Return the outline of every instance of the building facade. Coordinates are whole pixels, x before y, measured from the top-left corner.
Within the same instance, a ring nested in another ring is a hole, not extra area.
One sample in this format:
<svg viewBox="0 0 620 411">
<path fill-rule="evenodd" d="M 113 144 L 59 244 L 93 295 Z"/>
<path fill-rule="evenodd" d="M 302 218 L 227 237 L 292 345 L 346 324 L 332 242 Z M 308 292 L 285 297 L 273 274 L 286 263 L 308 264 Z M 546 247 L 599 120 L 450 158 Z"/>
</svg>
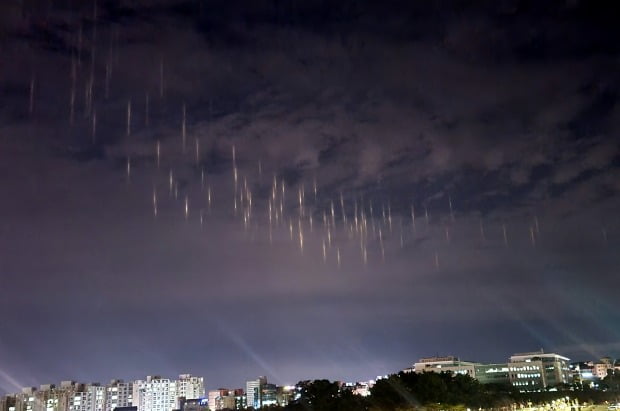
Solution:
<svg viewBox="0 0 620 411">
<path fill-rule="evenodd" d="M 435 373 L 447 372 L 457 374 L 469 375 L 470 377 L 475 378 L 475 367 L 480 364 L 472 362 L 458 360 L 460 358 L 453 356 L 445 356 L 443 357 L 435 357 L 421 358 L 418 362 L 414 363 L 413 367 L 404 370 L 404 372 L 413 372 L 417 373 L 430 372 L 437 372 Z"/>
<path fill-rule="evenodd" d="M 188 374 L 181 374 L 178 380 L 172 380 L 159 377 L 149 377 L 145 380 L 140 380 L 126 383 L 121 380 L 112 380 L 108 385 L 102 385 L 98 383 L 85 384 L 72 381 L 64 381 L 59 385 L 42 385 L 38 388 L 32 387 L 25 388 L 19 393 L 4 397 L 1 404 L 0 411 L 113 411 L 117 409 L 136 407 L 138 411 L 170 411 L 178 409 L 181 398 L 191 399 L 204 397 L 204 383 L 202 377 L 194 377 Z"/>
<path fill-rule="evenodd" d="M 606 378 L 609 372 L 614 369 L 614 361 L 609 357 L 602 357 L 598 362 L 593 364 L 593 374 L 595 378 L 602 379 Z"/>
<path fill-rule="evenodd" d="M 522 391 L 540 391 L 559 387 L 572 382 L 572 374 L 574 370 L 569 369 L 569 359 L 558 354 L 545 352 L 541 350 L 536 352 L 520 353 L 512 355 L 507 363 L 497 363 L 487 364 L 465 361 L 461 361 L 457 356 L 434 357 L 422 358 L 411 367 L 402 371 L 419 373 L 430 372 L 447 372 L 455 375 L 459 374 L 471 376 L 483 384 L 509 384 Z M 603 368 L 612 366 L 612 360 L 604 361 L 602 359 L 599 373 L 603 374 Z"/>
<path fill-rule="evenodd" d="M 251 380 L 246 382 L 246 401 L 247 407 L 251 407 L 258 410 L 262 405 L 262 390 L 263 386 L 267 384 L 267 380 L 265 376 L 261 376 L 255 380 Z"/>
<path fill-rule="evenodd" d="M 181 399 L 180 411 L 210 411 L 210 408 L 208 404 L 208 400 L 205 398 L 201 398 L 199 399 L 191 399 L 187 400 L 185 399 Z"/>
<path fill-rule="evenodd" d="M 569 359 L 560 355 L 553 353 L 546 353 L 541 349 L 540 351 L 515 354 L 510 357 L 509 369 L 510 381 L 512 385 L 521 391 L 540 391 L 552 388 L 556 388 L 572 382 L 571 373 L 569 367 Z"/>
<path fill-rule="evenodd" d="M 506 385 L 510 384 L 509 367 L 507 363 L 496 363 L 494 364 L 480 364 L 475 366 L 475 377 L 480 383 L 485 384 L 495 384 Z"/>
<path fill-rule="evenodd" d="M 96 383 L 94 384 L 78 384 L 76 389 L 75 389 L 69 399 L 69 411 L 106 411 L 106 387 Z M 75 383 L 71 383 L 76 387 Z"/>
<path fill-rule="evenodd" d="M 106 387 L 106 411 L 113 411 L 117 408 L 126 407 L 131 407 L 133 403 L 133 382 L 124 382 L 123 380 L 113 379 Z"/>
<path fill-rule="evenodd" d="M 190 374 L 181 374 L 176 382 L 177 393 L 177 397 L 188 399 L 200 399 L 205 397 L 205 393 L 204 380 L 202 377 L 193 376 Z"/>
<path fill-rule="evenodd" d="M 237 409 L 236 407 L 235 394 L 236 390 L 232 390 L 221 388 L 217 390 L 211 390 L 208 394 L 208 399 L 209 409 L 212 411 L 227 409 Z"/>
</svg>

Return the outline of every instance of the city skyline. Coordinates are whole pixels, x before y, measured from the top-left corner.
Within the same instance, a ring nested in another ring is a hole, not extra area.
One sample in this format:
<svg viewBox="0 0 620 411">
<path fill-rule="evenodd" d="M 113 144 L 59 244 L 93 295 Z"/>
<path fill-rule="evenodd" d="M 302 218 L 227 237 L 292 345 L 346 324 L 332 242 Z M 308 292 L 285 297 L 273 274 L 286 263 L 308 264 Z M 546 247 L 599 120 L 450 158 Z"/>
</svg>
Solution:
<svg viewBox="0 0 620 411">
<path fill-rule="evenodd" d="M 451 353 L 441 356 L 421 357 L 416 362 L 409 361 L 410 367 L 404 366 L 390 371 L 386 374 L 378 374 L 368 378 L 340 379 L 333 380 L 346 384 L 365 383 L 379 379 L 401 372 L 443 372 L 464 373 L 477 378 L 472 366 L 483 365 L 500 365 L 503 361 L 482 361 L 480 357 L 463 359 Z M 523 357 L 548 356 L 558 356 L 573 365 L 591 363 L 593 367 L 598 364 L 606 365 L 605 369 L 612 368 L 620 369 L 620 358 L 607 357 L 571 360 L 557 353 L 549 353 L 542 350 L 536 351 L 514 353 L 509 357 L 502 358 L 510 360 L 506 365 L 515 358 Z M 245 380 L 236 384 L 229 385 L 205 382 L 203 377 L 187 373 L 177 374 L 180 380 L 191 380 L 195 377 L 199 379 L 203 389 L 207 392 L 216 391 L 222 389 L 234 391 L 245 385 L 252 383 L 258 384 L 264 378 L 263 385 L 270 379 L 266 376 L 260 376 L 256 379 Z M 163 379 L 167 381 L 175 381 L 166 375 L 151 373 L 144 378 L 135 376 L 126 378 L 116 376 L 107 380 L 109 384 L 103 383 L 104 386 L 110 385 L 143 383 L 152 379 Z M 34 386 L 24 386 L 13 392 L 0 392 L 0 395 L 8 395 L 17 393 L 29 388 L 34 388 L 46 386 L 55 386 L 60 387 L 66 383 L 99 386 L 103 381 L 79 381 L 70 378 L 58 380 L 54 382 L 47 381 Z M 278 384 L 279 387 L 293 386 L 302 381 L 322 378 L 318 376 L 311 378 L 301 376 L 295 380 Z M 199 397 L 187 396 L 187 399 L 207 398 L 205 396 Z M 592 376 L 603 379 L 605 375 L 596 375 Z M 437 367 L 437 364 L 444 364 L 441 366 Z M 366 374 L 372 375 L 372 371 Z M 488 383 L 493 381 L 484 381 Z"/>
<path fill-rule="evenodd" d="M 0 392 L 65 378 L 90 381 L 183 370 L 230 387 L 247 377 L 263 375 L 278 385 L 295 383 L 298 377 L 355 380 L 387 374 L 431 353 L 453 353 L 491 363 L 503 361 L 506 353 L 541 348 L 573 358 L 620 357 L 619 243 L 620 233 L 620 116 L 616 11 L 584 1 L 504 1 L 487 4 L 386 2 L 275 1 L 263 4 L 238 0 L 14 1 L 0 3 L 0 189 Z"/>
<path fill-rule="evenodd" d="M 132 407 L 138 411 L 164 411 L 184 409 L 184 405 L 207 407 L 211 410 L 226 409 L 260 409 L 271 406 L 297 406 L 307 400 L 304 396 L 308 385 L 329 386 L 337 388 L 340 399 L 344 392 L 363 398 L 375 395 L 374 387 L 383 383 L 394 384 L 394 379 L 407 379 L 409 375 L 416 374 L 421 378 L 431 381 L 430 374 L 441 374 L 440 380 L 448 378 L 453 381 L 475 381 L 479 391 L 481 386 L 490 387 L 488 393 L 493 392 L 514 395 L 559 392 L 563 399 L 565 394 L 614 392 L 614 382 L 620 369 L 620 360 L 604 357 L 597 360 L 570 362 L 570 359 L 558 353 L 549 353 L 542 349 L 537 351 L 514 353 L 503 363 L 485 363 L 477 361 L 464 361 L 453 355 L 421 358 L 409 367 L 367 381 L 358 380 L 354 382 L 301 379 L 293 385 L 279 385 L 271 383 L 265 375 L 246 381 L 245 388 L 225 388 L 219 384 L 217 389 L 208 389 L 203 377 L 180 373 L 177 380 L 159 375 L 151 375 L 128 381 L 116 378 L 105 384 L 97 382 L 86 383 L 67 380 L 52 384 L 43 384 L 38 387 L 22 387 L 19 391 L 0 397 L 0 410 L 44 409 L 62 411 L 113 411 L 121 407 Z M 375 402 L 399 402 L 398 398 L 386 398 L 380 387 Z M 357 405 L 363 407 L 363 401 Z"/>
</svg>

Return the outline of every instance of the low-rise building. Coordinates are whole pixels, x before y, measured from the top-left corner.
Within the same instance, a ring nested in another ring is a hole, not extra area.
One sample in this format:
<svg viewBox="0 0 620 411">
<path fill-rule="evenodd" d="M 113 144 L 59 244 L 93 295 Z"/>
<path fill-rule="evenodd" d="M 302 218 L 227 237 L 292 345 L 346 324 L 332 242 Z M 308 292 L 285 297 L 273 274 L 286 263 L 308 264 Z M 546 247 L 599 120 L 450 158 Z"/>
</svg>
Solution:
<svg viewBox="0 0 620 411">
<path fill-rule="evenodd" d="M 582 387 L 585 386 L 589 386 L 591 387 L 594 382 L 595 378 L 594 373 L 594 365 L 592 361 L 585 362 L 574 362 L 569 365 L 569 369 L 571 373 L 572 382 Z"/>
<path fill-rule="evenodd" d="M 602 357 L 598 362 L 593 364 L 593 374 L 596 378 L 601 379 L 606 378 L 609 372 L 614 369 L 614 361 L 609 357 Z"/>
<path fill-rule="evenodd" d="M 435 357 L 421 358 L 418 362 L 414 363 L 413 367 L 403 370 L 405 372 L 413 372 L 417 373 L 430 372 L 447 372 L 457 374 L 469 375 L 471 377 L 475 378 L 475 367 L 481 364 L 467 361 L 461 361 L 457 356 L 445 356 L 443 357 Z"/>
<path fill-rule="evenodd" d="M 541 349 L 540 351 L 515 354 L 510 357 L 510 362 L 508 365 L 511 384 L 521 391 L 541 391 L 546 389 L 555 388 L 572 382 L 569 366 L 569 359 L 558 354 L 552 353 L 546 353 Z"/>
<path fill-rule="evenodd" d="M 371 380 L 365 382 L 347 383 L 344 385 L 344 389 L 350 390 L 353 394 L 358 395 L 364 397 L 371 395 L 371 390 L 375 383 L 375 381 Z"/>
<path fill-rule="evenodd" d="M 506 385 L 510 383 L 509 367 L 507 363 L 497 363 L 493 364 L 479 364 L 475 366 L 475 378 L 482 384 L 497 384 Z"/>
<path fill-rule="evenodd" d="M 214 410 L 209 407 L 208 399 L 204 398 L 192 399 L 186 399 L 182 398 L 180 401 L 180 411 L 210 411 Z"/>
<path fill-rule="evenodd" d="M 224 388 L 221 388 L 217 390 L 212 390 L 208 392 L 208 401 L 209 409 L 212 411 L 227 409 L 236 409 L 235 398 L 235 391 Z"/>
</svg>

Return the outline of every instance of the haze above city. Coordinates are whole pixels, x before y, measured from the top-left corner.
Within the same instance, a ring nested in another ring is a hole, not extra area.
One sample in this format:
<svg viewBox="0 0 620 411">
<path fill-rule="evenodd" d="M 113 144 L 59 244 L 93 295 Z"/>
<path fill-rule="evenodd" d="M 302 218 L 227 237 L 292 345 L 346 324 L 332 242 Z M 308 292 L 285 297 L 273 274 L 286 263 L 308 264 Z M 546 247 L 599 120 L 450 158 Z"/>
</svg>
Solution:
<svg viewBox="0 0 620 411">
<path fill-rule="evenodd" d="M 460 2 L 361 1 L 115 0 L 14 0 L 0 4 L 0 393 L 63 380 L 93 381 L 186 373 L 204 376 L 206 387 L 239 387 L 262 374 L 278 385 L 293 384 L 302 379 L 366 380 L 410 367 L 418 358 L 451 354 L 470 361 L 505 361 L 513 353 L 544 349 L 576 360 L 620 357 L 619 238 L 620 29 L 617 12 L 585 1 L 501 1 L 470 5 Z"/>
</svg>

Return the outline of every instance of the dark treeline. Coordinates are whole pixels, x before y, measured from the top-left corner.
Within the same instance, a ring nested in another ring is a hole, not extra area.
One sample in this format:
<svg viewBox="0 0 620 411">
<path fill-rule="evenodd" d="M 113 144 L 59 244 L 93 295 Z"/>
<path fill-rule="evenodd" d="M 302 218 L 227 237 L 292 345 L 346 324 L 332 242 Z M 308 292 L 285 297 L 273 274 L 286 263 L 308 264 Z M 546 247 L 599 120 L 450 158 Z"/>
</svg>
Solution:
<svg viewBox="0 0 620 411">
<path fill-rule="evenodd" d="M 450 373 L 401 373 L 378 381 L 371 390 L 371 395 L 367 397 L 358 396 L 346 389 L 341 389 L 338 383 L 325 380 L 303 381 L 298 384 L 300 388 L 300 399 L 284 407 L 274 406 L 261 408 L 272 411 L 385 411 L 436 410 L 494 409 L 510 409 L 513 404 L 544 403 L 565 395 L 580 402 L 599 403 L 606 401 L 615 402 L 620 399 L 620 373 L 608 376 L 599 386 L 603 389 L 596 390 L 569 385 L 557 387 L 557 391 L 550 391 L 531 393 L 520 393 L 510 385 L 480 384 L 477 380 L 465 375 L 454 375 Z"/>
</svg>

